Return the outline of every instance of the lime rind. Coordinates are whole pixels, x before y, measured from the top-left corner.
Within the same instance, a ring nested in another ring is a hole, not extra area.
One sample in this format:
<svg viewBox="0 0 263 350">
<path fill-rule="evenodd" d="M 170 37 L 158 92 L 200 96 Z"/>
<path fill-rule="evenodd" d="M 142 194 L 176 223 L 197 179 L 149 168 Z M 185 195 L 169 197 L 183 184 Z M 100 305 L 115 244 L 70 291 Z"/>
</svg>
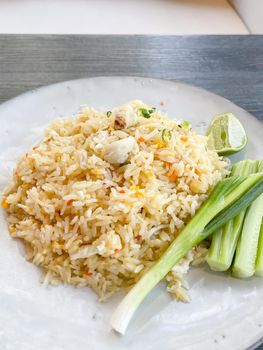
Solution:
<svg viewBox="0 0 263 350">
<path fill-rule="evenodd" d="M 228 155 L 239 152 L 246 146 L 247 142 L 247 138 L 246 133 L 240 121 L 231 113 L 224 113 L 214 117 L 207 130 L 208 141 L 208 145 L 209 149 L 215 150 L 219 155 Z"/>
</svg>

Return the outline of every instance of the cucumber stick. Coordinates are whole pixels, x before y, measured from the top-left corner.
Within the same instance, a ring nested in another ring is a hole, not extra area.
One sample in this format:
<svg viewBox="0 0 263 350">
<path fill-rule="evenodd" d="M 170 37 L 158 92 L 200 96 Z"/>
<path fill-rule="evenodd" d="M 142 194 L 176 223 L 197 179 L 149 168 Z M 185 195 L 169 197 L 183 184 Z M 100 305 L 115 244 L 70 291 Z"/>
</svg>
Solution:
<svg viewBox="0 0 263 350">
<path fill-rule="evenodd" d="M 233 258 L 236 248 L 239 236 L 241 232 L 246 211 L 244 210 L 238 214 L 235 218 L 229 221 L 222 227 L 218 231 L 213 234 L 212 239 L 211 245 L 206 259 L 208 264 L 212 270 L 217 271 L 224 271 L 228 270 L 232 263 Z M 246 176 L 252 173 L 257 172 L 258 168 L 258 161 L 246 160 L 237 163 L 232 166 L 231 174 L 232 176 L 237 175 Z"/>
<path fill-rule="evenodd" d="M 236 254 L 234 262 L 232 271 L 233 275 L 237 277 L 244 278 L 251 277 L 255 273 L 256 267 L 257 252 L 258 248 L 259 238 L 262 221 L 263 211 L 263 194 L 261 194 L 249 207 L 245 216 L 244 222 L 241 234 L 237 245 Z M 262 172 L 262 161 L 258 163 L 258 172 Z M 258 261 L 262 259 L 259 258 Z"/>
<path fill-rule="evenodd" d="M 142 277 L 123 299 L 113 314 L 111 320 L 111 325 L 113 329 L 120 333 L 124 334 L 129 323 L 133 315 L 143 300 L 150 292 L 163 278 L 172 268 L 192 247 L 196 245 L 226 223 L 251 204 L 257 197 L 263 193 L 263 174 L 254 174 L 246 177 L 233 176 L 222 181 L 217 184 L 212 192 L 194 216 L 183 229 L 163 254 Z"/>
<path fill-rule="evenodd" d="M 262 220 L 261 227 L 259 236 L 258 249 L 256 263 L 255 274 L 258 276 L 263 276 L 263 218 Z"/>
<path fill-rule="evenodd" d="M 258 249 L 257 254 L 256 265 L 255 274 L 258 276 L 263 276 L 263 218 L 262 218 L 260 231 L 259 236 Z M 258 170 L 259 172 L 263 172 L 263 161 L 260 161 L 259 163 Z"/>
</svg>

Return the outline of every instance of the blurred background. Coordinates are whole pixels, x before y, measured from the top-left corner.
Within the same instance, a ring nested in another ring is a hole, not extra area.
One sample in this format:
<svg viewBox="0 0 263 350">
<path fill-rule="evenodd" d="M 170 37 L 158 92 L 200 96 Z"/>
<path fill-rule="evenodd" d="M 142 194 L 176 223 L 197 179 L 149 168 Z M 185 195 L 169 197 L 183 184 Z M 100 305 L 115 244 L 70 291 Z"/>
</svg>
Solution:
<svg viewBox="0 0 263 350">
<path fill-rule="evenodd" d="M 263 0 L 132 0 L 0 0 L 0 33 L 17 33 L 88 34 L 178 34 L 263 34 Z"/>
</svg>

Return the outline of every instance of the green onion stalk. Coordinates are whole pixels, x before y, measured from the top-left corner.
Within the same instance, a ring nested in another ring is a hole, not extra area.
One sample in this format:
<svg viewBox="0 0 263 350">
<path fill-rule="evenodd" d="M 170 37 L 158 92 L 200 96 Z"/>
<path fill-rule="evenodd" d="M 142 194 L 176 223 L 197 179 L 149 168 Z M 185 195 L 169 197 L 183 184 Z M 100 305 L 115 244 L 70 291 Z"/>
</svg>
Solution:
<svg viewBox="0 0 263 350">
<path fill-rule="evenodd" d="M 121 302 L 113 314 L 111 321 L 112 328 L 118 332 L 124 334 L 129 323 L 136 310 L 144 299 L 150 292 L 165 276 L 179 260 L 183 257 L 195 246 L 224 224 L 250 205 L 263 191 L 263 173 L 250 175 L 246 177 L 234 176 L 228 178 L 218 183 L 207 199 L 199 209 L 195 216 L 193 217 L 160 258 L 142 277 Z"/>
</svg>

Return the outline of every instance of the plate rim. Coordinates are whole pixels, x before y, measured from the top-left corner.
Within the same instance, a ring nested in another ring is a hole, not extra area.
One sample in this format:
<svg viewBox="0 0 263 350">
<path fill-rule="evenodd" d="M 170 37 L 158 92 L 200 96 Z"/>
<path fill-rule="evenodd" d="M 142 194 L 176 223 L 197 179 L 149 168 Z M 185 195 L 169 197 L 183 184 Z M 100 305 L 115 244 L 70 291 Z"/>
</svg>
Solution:
<svg viewBox="0 0 263 350">
<path fill-rule="evenodd" d="M 111 79 L 137 79 L 149 81 L 156 81 L 162 83 L 171 84 L 175 84 L 181 86 L 187 87 L 201 91 L 226 101 L 238 107 L 245 113 L 261 124 L 263 122 L 257 117 L 252 114 L 245 109 L 234 102 L 223 96 L 207 89 L 194 84 L 191 84 L 180 80 L 174 79 L 167 79 L 150 77 L 146 76 L 126 75 L 97 75 L 99 76 L 85 77 L 79 78 L 59 81 L 48 85 L 43 85 L 21 93 L 1 103 L 0 104 L 0 108 L 4 107 L 8 105 L 16 100 L 19 100 L 25 96 L 29 94 L 43 91 L 49 88 L 54 87 L 61 85 L 65 85 L 69 83 L 76 83 L 82 81 L 88 80 Z"/>
<path fill-rule="evenodd" d="M 75 84 L 82 81 L 106 79 L 106 80 L 115 79 L 141 80 L 150 81 L 155 81 L 160 83 L 172 85 L 174 84 L 179 86 L 188 87 L 195 90 L 202 91 L 209 95 L 214 96 L 234 105 L 241 109 L 245 113 L 259 123 L 263 128 L 262 120 L 252 114 L 234 102 L 223 96 L 207 89 L 194 84 L 191 84 L 180 80 L 174 79 L 168 79 L 158 78 L 146 76 L 124 75 L 99 75 L 97 76 L 85 77 L 60 81 L 46 85 L 42 85 L 38 87 L 23 92 L 7 100 L 0 103 L 0 113 L 2 108 L 4 108 L 17 101 L 19 101 L 30 94 L 35 93 L 40 93 L 50 88 L 57 87 L 61 85 L 65 85 L 74 83 Z M 261 335 L 258 340 L 244 349 L 245 350 L 256 350 L 259 346 L 263 344 L 263 329 Z"/>
</svg>

